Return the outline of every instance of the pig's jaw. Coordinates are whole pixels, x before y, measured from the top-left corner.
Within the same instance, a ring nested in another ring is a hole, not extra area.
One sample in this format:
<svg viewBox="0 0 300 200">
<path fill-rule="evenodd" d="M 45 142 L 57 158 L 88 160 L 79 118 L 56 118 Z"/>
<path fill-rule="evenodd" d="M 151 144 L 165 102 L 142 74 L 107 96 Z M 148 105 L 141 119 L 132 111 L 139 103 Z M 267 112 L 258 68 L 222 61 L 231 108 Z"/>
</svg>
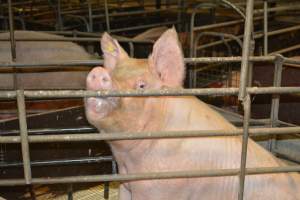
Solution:
<svg viewBox="0 0 300 200">
<path fill-rule="evenodd" d="M 85 99 L 85 105 L 88 118 L 91 114 L 91 118 L 102 119 L 106 117 L 115 109 L 116 109 L 119 103 L 119 98 L 115 97 L 101 98 L 92 97 Z"/>
</svg>

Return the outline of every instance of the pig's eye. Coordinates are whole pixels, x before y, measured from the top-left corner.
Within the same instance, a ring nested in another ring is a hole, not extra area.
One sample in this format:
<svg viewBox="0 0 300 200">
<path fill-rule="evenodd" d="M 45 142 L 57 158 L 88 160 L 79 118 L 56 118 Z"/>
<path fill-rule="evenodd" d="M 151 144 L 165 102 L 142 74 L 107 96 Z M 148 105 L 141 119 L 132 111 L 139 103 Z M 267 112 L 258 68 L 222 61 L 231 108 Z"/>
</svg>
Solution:
<svg viewBox="0 0 300 200">
<path fill-rule="evenodd" d="M 136 89 L 145 89 L 146 87 L 146 82 L 141 80 L 137 82 Z"/>
</svg>

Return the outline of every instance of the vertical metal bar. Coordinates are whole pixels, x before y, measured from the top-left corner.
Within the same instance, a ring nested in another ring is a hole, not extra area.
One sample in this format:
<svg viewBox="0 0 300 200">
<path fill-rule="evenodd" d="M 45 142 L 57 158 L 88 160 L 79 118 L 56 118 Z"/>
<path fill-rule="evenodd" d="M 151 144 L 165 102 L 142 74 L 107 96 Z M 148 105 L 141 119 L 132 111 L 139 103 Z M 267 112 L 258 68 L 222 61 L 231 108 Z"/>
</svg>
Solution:
<svg viewBox="0 0 300 200">
<path fill-rule="evenodd" d="M 14 17 L 13 13 L 11 0 L 8 0 L 8 2 L 9 24 L 10 37 L 11 51 L 12 62 L 15 62 L 16 60 L 16 43 L 14 35 Z M 13 85 L 14 89 L 17 89 L 18 87 L 17 71 L 15 67 L 13 67 Z"/>
<path fill-rule="evenodd" d="M 248 67 L 248 71 L 247 82 L 247 86 L 250 87 L 252 86 L 253 72 L 253 65 L 254 63 L 250 61 L 249 60 Z M 252 38 L 250 47 L 250 56 L 253 56 L 254 55 L 255 45 L 255 40 L 256 39 Z"/>
<path fill-rule="evenodd" d="M 268 1 L 266 0 L 264 0 L 264 55 L 267 56 L 268 54 Z"/>
<path fill-rule="evenodd" d="M 252 70 L 253 64 L 249 62 L 249 56 L 253 53 L 254 49 L 254 45 L 253 36 L 253 18 L 254 0 L 247 0 L 246 15 L 244 30 L 243 51 L 242 55 L 241 72 L 239 92 L 238 99 L 243 101 L 244 114 L 243 127 L 242 148 L 241 157 L 241 161 L 239 179 L 239 187 L 238 200 L 243 200 L 244 193 L 245 177 L 246 166 L 247 154 L 247 150 L 249 134 L 249 123 L 251 112 L 251 104 L 250 95 L 246 93 L 246 86 L 250 84 L 251 86 L 252 78 Z"/>
<path fill-rule="evenodd" d="M 278 120 L 279 108 L 280 95 L 274 94 L 273 96 L 272 94 L 271 113 L 271 117 L 270 115 L 271 121 L 271 127 L 276 127 L 277 125 Z M 274 77 L 273 82 L 273 86 L 276 87 L 280 87 L 281 85 L 282 75 L 283 59 L 281 56 L 277 56 L 275 62 Z M 272 152 L 276 147 L 276 135 L 272 136 L 271 135 L 271 139 L 268 142 L 268 149 Z"/>
<path fill-rule="evenodd" d="M 134 57 L 134 47 L 133 42 L 128 42 L 130 51 L 130 56 L 133 57 Z"/>
<path fill-rule="evenodd" d="M 90 0 L 88 3 L 88 13 L 89 21 L 89 25 L 90 29 L 89 27 L 90 30 L 88 31 L 93 32 L 93 21 L 92 10 L 92 6 Z"/>
<path fill-rule="evenodd" d="M 190 57 L 195 57 L 197 53 L 196 48 L 196 44 L 194 44 L 194 24 L 196 12 L 193 12 L 191 17 L 190 28 Z M 194 79 L 193 81 L 194 77 L 195 69 L 194 69 L 196 65 L 197 64 L 194 64 L 190 66 L 189 69 L 188 74 L 189 72 L 189 86 L 190 88 L 194 87 Z"/>
<path fill-rule="evenodd" d="M 190 28 L 190 57 L 193 57 L 194 45 L 194 25 L 195 17 L 196 13 L 194 12 L 193 12 L 191 17 Z"/>
<path fill-rule="evenodd" d="M 26 184 L 30 184 L 32 176 L 31 175 L 30 156 L 29 150 L 28 135 L 27 129 L 26 112 L 25 105 L 24 90 L 17 90 L 17 100 L 18 112 L 20 131 L 21 142 L 22 154 L 24 171 L 24 175 Z"/>
<path fill-rule="evenodd" d="M 110 32 L 110 28 L 109 13 L 108 4 L 107 0 L 104 1 L 105 11 L 105 16 L 106 22 L 107 32 Z"/>
<path fill-rule="evenodd" d="M 73 184 L 69 184 L 71 185 L 68 185 L 68 189 L 66 190 L 68 190 L 67 195 L 68 200 L 73 200 Z"/>
<path fill-rule="evenodd" d="M 253 16 L 254 0 L 248 0 L 247 2 L 246 15 L 244 35 L 243 48 L 242 58 L 241 69 L 241 73 L 240 84 L 238 100 L 242 100 L 244 99 L 246 95 L 247 75 L 248 73 L 249 59 L 251 48 L 251 38 L 253 27 Z"/>
<path fill-rule="evenodd" d="M 61 1 L 59 0 L 57 0 L 57 13 L 58 25 L 57 29 L 59 30 L 63 30 L 63 20 L 61 14 Z"/>
<path fill-rule="evenodd" d="M 109 182 L 105 182 L 104 185 L 104 199 L 109 199 L 109 185 L 110 183 Z"/>
<path fill-rule="evenodd" d="M 9 20 L 9 24 L 10 36 L 11 50 L 12 60 L 15 61 L 16 57 L 16 48 L 14 34 L 14 21 L 13 16 L 12 5 L 11 0 L 8 0 L 8 4 Z"/>
<path fill-rule="evenodd" d="M 249 125 L 251 110 L 251 104 L 250 95 L 246 95 L 243 102 L 244 113 L 243 126 L 242 148 L 241 159 L 240 171 L 239 180 L 239 187 L 238 200 L 243 200 L 244 189 L 245 179 L 246 166 L 247 154 L 247 150 L 249 134 Z"/>
<path fill-rule="evenodd" d="M 178 25 L 177 29 L 180 31 L 182 31 L 182 9 L 183 5 L 182 4 L 182 0 L 177 0 L 177 17 Z"/>
</svg>

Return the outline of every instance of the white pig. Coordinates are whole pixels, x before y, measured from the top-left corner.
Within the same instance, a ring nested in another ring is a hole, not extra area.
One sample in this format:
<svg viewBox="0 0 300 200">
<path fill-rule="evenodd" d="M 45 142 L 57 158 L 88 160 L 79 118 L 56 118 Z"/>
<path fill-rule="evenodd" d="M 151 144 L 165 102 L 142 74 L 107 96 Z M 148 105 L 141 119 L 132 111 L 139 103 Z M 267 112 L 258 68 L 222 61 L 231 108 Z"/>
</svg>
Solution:
<svg viewBox="0 0 300 200">
<path fill-rule="evenodd" d="M 90 123 L 105 133 L 134 131 L 136 132 L 149 131 L 222 130 L 235 130 L 236 128 L 219 114 L 195 97 L 125 97 L 95 98 L 91 97 L 85 100 L 86 115 Z M 108 141 L 118 165 L 120 174 L 159 172 L 195 170 L 222 169 L 239 168 L 241 157 L 241 137 L 215 137 L 172 139 L 155 139 Z M 88 74 L 86 82 L 88 90 L 116 90 L 139 89 L 181 88 L 185 75 L 184 59 L 175 29 L 168 29 L 154 44 L 153 51 L 148 59 L 138 59 L 130 58 L 120 46 L 117 41 L 105 33 L 101 40 L 101 46 L 104 53 L 104 68 L 96 67 Z M 172 179 L 129 181 L 121 184 L 119 198 L 121 200 L 222 200 L 229 200 L 238 199 L 239 181 L 238 176 L 228 176 L 226 177 L 189 178 Z M 244 200 L 293 200 L 300 199 L 300 179 L 298 173 L 276 173 L 278 174 L 246 175 L 244 196 Z M 271 154 L 250 139 L 248 146 L 247 167 L 276 167 L 285 165 Z"/>
</svg>

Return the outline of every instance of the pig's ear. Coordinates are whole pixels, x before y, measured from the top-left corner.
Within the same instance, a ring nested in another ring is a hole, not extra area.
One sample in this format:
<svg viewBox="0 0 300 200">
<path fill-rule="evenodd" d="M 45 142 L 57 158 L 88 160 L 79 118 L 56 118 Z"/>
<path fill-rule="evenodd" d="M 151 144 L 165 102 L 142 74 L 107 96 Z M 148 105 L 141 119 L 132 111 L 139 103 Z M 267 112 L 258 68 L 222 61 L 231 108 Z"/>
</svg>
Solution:
<svg viewBox="0 0 300 200">
<path fill-rule="evenodd" d="M 156 41 L 154 45 L 152 54 L 149 59 L 150 70 L 155 74 L 159 76 L 164 85 L 172 87 L 177 87 L 182 85 L 185 75 L 184 58 L 175 28 L 172 28 L 163 33 L 161 37 Z"/>
<path fill-rule="evenodd" d="M 109 34 L 105 32 L 102 37 L 101 40 L 101 48 L 103 53 L 104 59 L 104 68 L 105 66 L 108 70 L 112 71 L 120 60 L 127 58 L 128 58 L 128 54 L 125 51 L 119 44 L 117 41 L 118 40 L 113 39 Z"/>
</svg>

